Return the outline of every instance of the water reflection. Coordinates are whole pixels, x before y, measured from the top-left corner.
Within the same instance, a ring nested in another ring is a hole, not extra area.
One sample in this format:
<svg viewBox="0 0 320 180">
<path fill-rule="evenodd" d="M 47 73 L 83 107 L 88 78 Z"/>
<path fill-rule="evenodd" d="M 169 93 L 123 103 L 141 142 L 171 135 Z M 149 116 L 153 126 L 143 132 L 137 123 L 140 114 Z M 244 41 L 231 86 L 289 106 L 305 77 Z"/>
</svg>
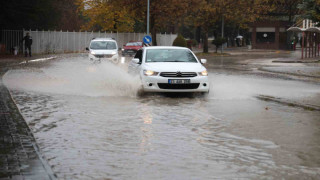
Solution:
<svg viewBox="0 0 320 180">
<path fill-rule="evenodd" d="M 146 104 L 141 104 L 139 107 L 139 111 L 140 119 L 144 120 L 143 121 L 143 125 L 142 123 L 140 129 L 141 130 L 141 134 L 140 151 L 141 153 L 145 153 L 150 150 L 152 149 L 151 139 L 155 136 L 154 135 L 152 124 L 153 119 L 152 112 L 150 112 L 149 106 Z M 139 154 L 141 155 L 143 154 Z"/>
<path fill-rule="evenodd" d="M 223 179 L 242 179 L 303 178 L 316 178 L 320 176 L 318 147 L 319 137 L 319 112 L 308 112 L 292 107 L 286 107 L 273 103 L 260 101 L 253 97 L 257 94 L 275 95 L 283 97 L 300 98 L 306 92 L 314 92 L 310 96 L 319 92 L 317 85 L 308 85 L 309 90 L 305 90 L 306 84 L 253 76 L 214 73 L 212 77 L 213 90 L 207 97 L 190 94 L 151 94 L 140 97 L 135 96 L 136 85 L 122 70 L 104 65 L 100 66 L 88 67 L 85 61 L 71 60 L 64 62 L 55 63 L 36 73 L 24 69 L 9 72 L 4 78 L 5 83 L 9 87 L 23 115 L 32 129 L 46 158 L 59 179 L 208 179 L 212 178 Z M 120 73 L 119 78 L 114 77 Z M 81 73 L 81 77 L 76 73 Z"/>
</svg>

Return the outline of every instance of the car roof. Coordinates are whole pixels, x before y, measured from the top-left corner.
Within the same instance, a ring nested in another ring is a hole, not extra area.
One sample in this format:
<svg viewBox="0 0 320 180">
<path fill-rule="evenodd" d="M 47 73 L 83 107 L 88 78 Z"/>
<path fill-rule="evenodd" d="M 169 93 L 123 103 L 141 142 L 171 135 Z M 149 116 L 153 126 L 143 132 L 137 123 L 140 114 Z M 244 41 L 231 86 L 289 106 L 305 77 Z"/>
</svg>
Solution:
<svg viewBox="0 0 320 180">
<path fill-rule="evenodd" d="M 114 39 L 110 38 L 96 38 L 91 40 L 92 41 L 115 41 L 116 42 Z"/>
<path fill-rule="evenodd" d="M 182 49 L 189 50 L 189 49 L 185 47 L 171 46 L 150 46 L 146 47 L 142 47 L 147 50 L 150 49 Z"/>
<path fill-rule="evenodd" d="M 138 43 L 136 42 L 142 43 L 142 41 L 130 41 L 126 43 Z"/>
</svg>

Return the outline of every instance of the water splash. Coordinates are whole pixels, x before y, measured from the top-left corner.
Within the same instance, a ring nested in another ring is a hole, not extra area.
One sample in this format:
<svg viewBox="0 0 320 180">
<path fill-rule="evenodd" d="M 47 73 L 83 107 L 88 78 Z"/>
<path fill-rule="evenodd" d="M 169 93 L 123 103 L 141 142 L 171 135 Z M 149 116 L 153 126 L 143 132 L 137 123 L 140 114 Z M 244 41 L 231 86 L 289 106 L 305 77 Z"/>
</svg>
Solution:
<svg viewBox="0 0 320 180">
<path fill-rule="evenodd" d="M 57 62 L 53 62 L 49 67 L 37 68 L 38 69 L 31 68 L 16 70 L 11 70 L 4 75 L 4 82 L 10 89 L 31 91 L 35 92 L 72 95 L 99 96 L 135 96 L 140 86 L 140 82 L 139 79 L 128 74 L 124 68 L 108 62 L 104 62 L 99 64 L 93 64 L 88 61 L 87 58 L 81 58 L 64 59 Z"/>
</svg>

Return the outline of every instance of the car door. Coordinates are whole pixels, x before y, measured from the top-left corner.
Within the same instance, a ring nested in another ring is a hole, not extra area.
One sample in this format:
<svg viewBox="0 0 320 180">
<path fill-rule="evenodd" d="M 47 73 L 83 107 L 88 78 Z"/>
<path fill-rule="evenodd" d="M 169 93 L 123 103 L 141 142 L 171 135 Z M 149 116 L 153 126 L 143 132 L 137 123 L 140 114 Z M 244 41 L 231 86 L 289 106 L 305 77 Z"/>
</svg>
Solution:
<svg viewBox="0 0 320 180">
<path fill-rule="evenodd" d="M 139 59 L 139 63 L 136 63 L 131 60 L 128 66 L 128 73 L 133 74 L 139 74 L 142 62 L 143 56 L 143 49 L 139 49 L 141 50 L 138 50 L 134 57 L 134 59 Z"/>
</svg>

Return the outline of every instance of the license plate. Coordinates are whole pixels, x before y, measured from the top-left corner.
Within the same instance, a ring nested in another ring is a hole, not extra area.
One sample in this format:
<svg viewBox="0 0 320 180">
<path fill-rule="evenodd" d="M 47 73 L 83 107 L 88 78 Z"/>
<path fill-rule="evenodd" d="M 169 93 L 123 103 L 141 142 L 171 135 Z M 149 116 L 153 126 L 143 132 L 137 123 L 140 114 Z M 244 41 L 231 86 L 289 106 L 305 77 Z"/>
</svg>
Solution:
<svg viewBox="0 0 320 180">
<path fill-rule="evenodd" d="M 189 84 L 190 83 L 190 79 L 169 79 L 168 82 L 170 84 Z"/>
</svg>

